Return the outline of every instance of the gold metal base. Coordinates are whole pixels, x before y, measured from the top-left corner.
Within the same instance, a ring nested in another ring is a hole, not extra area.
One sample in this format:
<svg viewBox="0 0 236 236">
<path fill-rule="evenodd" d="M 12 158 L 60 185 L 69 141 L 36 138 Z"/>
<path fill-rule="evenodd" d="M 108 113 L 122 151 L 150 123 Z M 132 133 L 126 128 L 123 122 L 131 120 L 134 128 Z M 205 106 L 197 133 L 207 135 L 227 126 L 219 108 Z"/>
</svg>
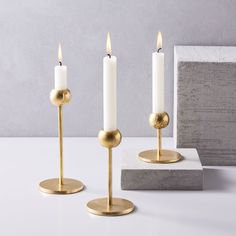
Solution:
<svg viewBox="0 0 236 236">
<path fill-rule="evenodd" d="M 144 151 L 140 153 L 139 152 L 139 157 L 142 161 L 150 163 L 162 163 L 166 164 L 170 163 L 174 163 L 182 160 L 184 158 L 178 152 L 170 150 L 161 150 L 160 153 L 161 154 L 159 158 L 157 158 L 157 151 L 156 149 L 154 150 L 150 150 Z"/>
<path fill-rule="evenodd" d="M 87 203 L 87 208 L 89 212 L 96 215 L 105 216 L 119 216 L 131 213 L 134 209 L 134 204 L 130 201 L 125 199 L 117 198 L 112 198 L 112 203 L 109 207 L 108 202 L 108 198 L 98 198 L 100 199 L 95 199 Z"/>
<path fill-rule="evenodd" d="M 55 179 L 50 179 L 42 181 L 39 185 L 40 191 L 50 194 L 70 194 L 78 192 L 82 190 L 83 190 L 84 186 L 82 182 L 74 179 L 64 178 L 63 181 L 63 185 L 59 185 L 59 179 L 57 178 L 53 178 Z"/>
</svg>

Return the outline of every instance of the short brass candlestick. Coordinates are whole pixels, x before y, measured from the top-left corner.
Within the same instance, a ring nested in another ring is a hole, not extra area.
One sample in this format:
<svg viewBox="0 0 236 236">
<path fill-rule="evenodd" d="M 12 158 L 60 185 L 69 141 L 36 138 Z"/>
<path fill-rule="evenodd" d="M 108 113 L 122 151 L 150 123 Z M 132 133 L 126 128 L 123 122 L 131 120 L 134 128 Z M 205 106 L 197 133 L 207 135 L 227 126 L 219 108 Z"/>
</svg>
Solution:
<svg viewBox="0 0 236 236">
<path fill-rule="evenodd" d="M 52 103 L 58 107 L 58 125 L 59 147 L 59 151 L 60 155 L 59 162 L 59 178 L 48 179 L 43 181 L 39 184 L 40 190 L 41 191 L 45 193 L 54 194 L 70 194 L 75 193 L 81 191 L 84 187 L 83 183 L 77 180 L 68 178 L 64 178 L 63 173 L 63 141 L 62 110 L 62 106 L 65 104 L 69 103 L 71 99 L 71 95 L 70 90 L 66 89 L 67 90 L 52 90 L 50 94 L 50 99 Z"/>
<path fill-rule="evenodd" d="M 143 161 L 151 163 L 174 163 L 179 161 L 183 158 L 181 156 L 178 152 L 171 150 L 163 150 L 162 147 L 162 139 L 161 130 L 169 125 L 169 117 L 168 113 L 164 112 L 161 113 L 152 113 L 149 118 L 149 122 L 151 126 L 157 129 L 157 149 L 155 150 L 149 150 L 139 153 L 139 158 Z"/>
<path fill-rule="evenodd" d="M 101 198 L 95 199 L 87 203 L 87 208 L 89 212 L 96 215 L 107 216 L 116 216 L 128 214 L 134 210 L 134 204 L 130 201 L 125 199 L 119 198 L 113 198 L 112 193 L 112 149 L 120 144 L 122 137 L 122 136 L 119 130 L 111 131 L 107 131 L 101 130 L 99 133 L 98 137 L 101 145 L 107 148 L 108 150 L 108 196 L 104 198 Z"/>
</svg>

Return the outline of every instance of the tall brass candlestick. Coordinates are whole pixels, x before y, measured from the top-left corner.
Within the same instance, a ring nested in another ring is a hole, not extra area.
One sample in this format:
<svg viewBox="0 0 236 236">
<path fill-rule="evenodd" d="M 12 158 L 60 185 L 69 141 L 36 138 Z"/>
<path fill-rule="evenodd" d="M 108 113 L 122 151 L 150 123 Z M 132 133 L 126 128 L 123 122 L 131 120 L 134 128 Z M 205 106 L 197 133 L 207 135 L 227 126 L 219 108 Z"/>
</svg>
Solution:
<svg viewBox="0 0 236 236">
<path fill-rule="evenodd" d="M 63 170 L 64 172 L 63 163 L 63 134 L 62 113 L 62 106 L 65 104 L 69 103 L 71 99 L 71 95 L 70 90 L 66 89 L 67 90 L 52 90 L 50 94 L 50 99 L 52 103 L 53 104 L 57 106 L 58 110 L 58 127 L 59 149 L 59 178 L 49 179 L 43 181 L 39 184 L 40 190 L 40 191 L 51 194 L 68 194 L 75 193 L 81 191 L 84 187 L 83 183 L 80 181 L 73 179 L 68 178 L 64 178 Z"/>
<path fill-rule="evenodd" d="M 151 126 L 158 130 L 157 131 L 157 149 L 153 150 L 147 150 L 140 153 L 139 152 L 139 157 L 142 161 L 152 163 L 174 163 L 179 161 L 182 160 L 181 154 L 177 152 L 172 150 L 163 150 L 162 147 L 162 138 L 161 131 L 162 129 L 167 127 L 169 123 L 169 117 L 168 113 L 164 112 L 160 113 L 152 113 L 149 118 L 150 127 Z"/>
<path fill-rule="evenodd" d="M 128 214 L 134 210 L 134 204 L 130 201 L 125 199 L 119 198 L 113 198 L 112 193 L 112 149 L 120 144 L 122 137 L 122 136 L 119 130 L 111 131 L 107 131 L 101 130 L 99 133 L 98 137 L 101 145 L 108 149 L 108 196 L 104 198 L 101 198 L 95 199 L 87 203 L 87 208 L 90 213 L 103 216 L 115 216 Z"/>
</svg>

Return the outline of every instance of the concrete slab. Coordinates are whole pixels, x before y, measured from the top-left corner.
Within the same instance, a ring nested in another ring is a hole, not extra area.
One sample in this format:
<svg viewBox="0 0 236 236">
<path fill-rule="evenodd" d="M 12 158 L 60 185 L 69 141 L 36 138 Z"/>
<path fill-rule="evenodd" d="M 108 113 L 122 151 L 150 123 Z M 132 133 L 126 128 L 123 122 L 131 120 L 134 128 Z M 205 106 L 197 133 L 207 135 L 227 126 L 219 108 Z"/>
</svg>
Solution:
<svg viewBox="0 0 236 236">
<path fill-rule="evenodd" d="M 198 152 L 203 165 L 236 165 L 236 140 L 235 136 L 236 132 L 236 47 L 193 46 L 175 46 L 175 57 L 174 114 L 174 136 L 177 148 L 196 148 Z"/>
<path fill-rule="evenodd" d="M 122 162 L 121 179 L 121 188 L 124 190 L 202 190 L 203 186 L 203 169 L 196 149 L 175 149 L 183 156 L 183 160 L 179 162 L 170 164 L 156 164 L 148 163 L 141 161 L 138 157 L 138 150 L 129 150 L 125 151 Z"/>
</svg>

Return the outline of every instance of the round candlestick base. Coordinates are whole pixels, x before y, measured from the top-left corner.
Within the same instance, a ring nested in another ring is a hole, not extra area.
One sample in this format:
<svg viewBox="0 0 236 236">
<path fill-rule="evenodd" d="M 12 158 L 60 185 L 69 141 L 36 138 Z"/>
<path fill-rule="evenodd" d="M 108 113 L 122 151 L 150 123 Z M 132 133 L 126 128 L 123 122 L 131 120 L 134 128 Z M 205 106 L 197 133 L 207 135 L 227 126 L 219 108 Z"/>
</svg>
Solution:
<svg viewBox="0 0 236 236">
<path fill-rule="evenodd" d="M 170 150 L 161 150 L 160 154 L 161 154 L 159 158 L 157 158 L 157 151 L 156 149 L 154 150 L 150 150 L 144 151 L 140 153 L 139 152 L 139 157 L 142 161 L 150 163 L 161 163 L 165 164 L 178 162 L 182 160 L 184 158 L 178 152 Z"/>
<path fill-rule="evenodd" d="M 112 198 L 112 203 L 109 207 L 107 202 L 108 200 L 108 198 L 97 198 L 99 199 L 95 199 L 87 203 L 87 208 L 89 212 L 96 215 L 105 216 L 118 216 L 125 215 L 131 213 L 134 209 L 134 204 L 130 201 L 125 199 L 119 198 Z"/>
<path fill-rule="evenodd" d="M 59 185 L 59 179 L 57 178 L 53 178 L 55 179 L 50 179 L 42 181 L 39 185 L 39 187 L 40 191 L 49 194 L 70 194 L 78 192 L 82 190 L 83 190 L 84 186 L 82 182 L 74 179 L 64 178 L 63 181 L 63 185 Z"/>
</svg>

